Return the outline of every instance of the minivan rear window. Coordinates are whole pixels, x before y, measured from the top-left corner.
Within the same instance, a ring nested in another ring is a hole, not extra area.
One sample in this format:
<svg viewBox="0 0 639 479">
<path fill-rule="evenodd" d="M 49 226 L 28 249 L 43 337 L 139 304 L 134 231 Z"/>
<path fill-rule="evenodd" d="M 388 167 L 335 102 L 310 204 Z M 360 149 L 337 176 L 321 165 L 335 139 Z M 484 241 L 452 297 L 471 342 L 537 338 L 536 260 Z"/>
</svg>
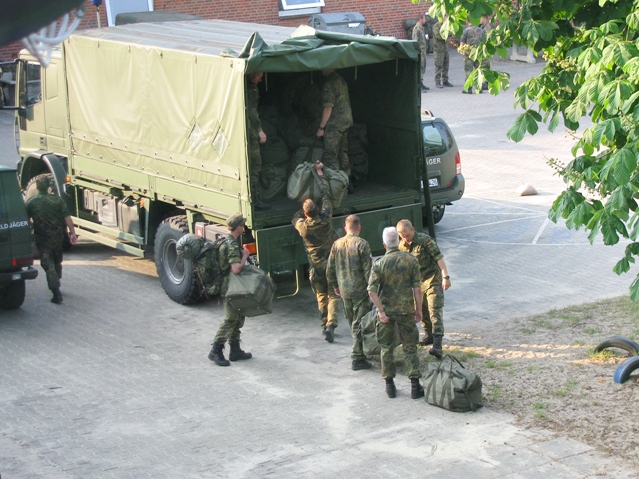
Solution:
<svg viewBox="0 0 639 479">
<path fill-rule="evenodd" d="M 440 155 L 449 150 L 452 146 L 452 138 L 445 126 L 439 123 L 423 124 L 423 135 L 425 152 L 426 156 Z"/>
</svg>

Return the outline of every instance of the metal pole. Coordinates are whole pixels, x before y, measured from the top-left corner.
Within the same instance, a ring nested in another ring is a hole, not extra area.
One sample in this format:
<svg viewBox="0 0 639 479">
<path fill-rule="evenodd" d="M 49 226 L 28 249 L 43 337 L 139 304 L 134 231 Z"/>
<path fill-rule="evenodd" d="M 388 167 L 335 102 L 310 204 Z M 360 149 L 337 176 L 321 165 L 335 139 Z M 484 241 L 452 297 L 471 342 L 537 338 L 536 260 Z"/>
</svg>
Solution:
<svg viewBox="0 0 639 479">
<path fill-rule="evenodd" d="M 100 8 L 99 6 L 96 6 L 97 18 L 98 29 L 99 28 L 101 28 Z"/>
</svg>

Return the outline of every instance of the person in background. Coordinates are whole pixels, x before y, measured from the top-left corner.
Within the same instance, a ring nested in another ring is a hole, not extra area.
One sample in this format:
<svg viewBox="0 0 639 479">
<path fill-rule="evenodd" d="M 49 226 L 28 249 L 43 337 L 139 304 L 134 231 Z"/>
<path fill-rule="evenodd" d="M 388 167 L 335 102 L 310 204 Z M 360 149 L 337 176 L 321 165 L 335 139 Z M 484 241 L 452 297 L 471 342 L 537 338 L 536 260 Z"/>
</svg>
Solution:
<svg viewBox="0 0 639 479">
<path fill-rule="evenodd" d="M 68 228 L 71 245 L 76 245 L 77 239 L 73 222 L 64 200 L 58 196 L 49 193 L 49 188 L 54 186 L 49 175 L 41 175 L 35 180 L 38 194 L 27 201 L 26 206 L 27 214 L 31 219 L 33 226 L 36 246 L 39 253 L 40 263 L 46 274 L 47 282 L 49 288 L 53 294 L 51 301 L 56 304 L 61 304 L 63 300 L 60 289 L 61 285 L 63 253 L 62 249 L 65 232 Z"/>
<path fill-rule="evenodd" d="M 449 82 L 449 53 L 447 40 L 442 37 L 441 34 L 442 21 L 437 21 L 433 27 L 434 44 L 433 48 L 435 68 L 435 83 L 438 88 L 449 87 L 453 87 L 453 84 Z"/>
<path fill-rule="evenodd" d="M 247 109 L 249 121 L 249 144 L 250 166 L 250 175 L 251 193 L 253 204 L 257 210 L 265 210 L 271 207 L 262 201 L 260 195 L 260 187 L 259 182 L 262 163 L 260 149 L 260 144 L 264 144 L 267 140 L 267 136 L 262 129 L 261 122 L 258 114 L 259 98 L 259 90 L 257 86 L 262 80 L 264 72 L 256 72 L 248 74 L 247 89 Z"/>
</svg>

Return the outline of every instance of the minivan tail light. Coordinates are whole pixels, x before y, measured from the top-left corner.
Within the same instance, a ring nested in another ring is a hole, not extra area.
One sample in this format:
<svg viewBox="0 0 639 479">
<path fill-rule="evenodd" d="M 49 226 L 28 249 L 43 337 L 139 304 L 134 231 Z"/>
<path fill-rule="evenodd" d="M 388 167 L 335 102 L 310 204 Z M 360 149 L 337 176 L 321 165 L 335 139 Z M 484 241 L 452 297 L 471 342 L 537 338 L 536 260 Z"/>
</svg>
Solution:
<svg viewBox="0 0 639 479">
<path fill-rule="evenodd" d="M 461 164 L 460 155 L 459 151 L 456 153 L 455 160 L 456 174 L 459 175 L 461 174 Z"/>
<path fill-rule="evenodd" d="M 33 261 L 33 257 L 29 256 L 30 257 L 16 258 L 12 258 L 12 266 L 14 267 L 27 266 L 33 265 L 34 259 Z"/>
</svg>

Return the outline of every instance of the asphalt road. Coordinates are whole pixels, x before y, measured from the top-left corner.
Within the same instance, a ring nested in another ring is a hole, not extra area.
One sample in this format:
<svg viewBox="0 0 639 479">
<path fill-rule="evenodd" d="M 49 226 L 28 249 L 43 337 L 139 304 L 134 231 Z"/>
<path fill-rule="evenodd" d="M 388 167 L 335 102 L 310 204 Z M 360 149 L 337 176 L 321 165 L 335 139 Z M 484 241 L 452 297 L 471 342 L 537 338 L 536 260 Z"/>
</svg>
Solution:
<svg viewBox="0 0 639 479">
<path fill-rule="evenodd" d="M 162 291 L 152 261 L 131 257 L 95 243 L 83 242 L 64 257 L 63 306 L 51 305 L 43 273 L 28 284 L 26 304 L 18 311 L 0 311 L 0 469 L 3 479 L 49 478 L 367 477 L 540 477 L 630 477 L 636 473 L 580 443 L 542 431 L 518 430 L 509 415 L 484 409 L 472 414 L 450 413 L 410 399 L 408 379 L 398 378 L 398 398 L 392 401 L 385 396 L 379 371 L 350 371 L 350 336 L 342 322 L 333 345 L 321 338 L 313 297 L 308 286 L 297 297 L 275 301 L 273 314 L 246 320 L 242 344 L 255 358 L 220 369 L 205 358 L 223 314 L 221 305 L 211 302 L 185 308 L 170 301 Z M 423 105 L 448 121 L 459 143 L 467 186 L 465 198 L 448 208 L 437 230 L 437 238 L 449 266 L 453 286 L 446 294 L 445 324 L 448 332 L 474 321 L 498 321 L 625 293 L 632 277 L 617 277 L 611 270 L 624 248 L 589 244 L 585 235 L 547 221 L 547 209 L 564 185 L 545 164 L 546 157 L 569 158 L 571 141 L 562 133 L 541 133 L 515 146 L 504 134 L 516 117 L 511 91 L 499 96 L 461 94 L 463 71 L 459 56 L 451 50 L 451 82 L 460 87 L 436 90 L 423 94 Z M 13 121 L 10 112 L 0 112 L 0 164 L 13 165 L 17 159 L 13 145 Z M 509 70 L 514 85 L 537 73 L 541 66 L 499 61 L 494 67 Z M 522 183 L 531 183 L 540 194 L 519 198 L 514 191 Z M 427 75 L 432 74 L 432 55 L 428 60 Z"/>
</svg>

